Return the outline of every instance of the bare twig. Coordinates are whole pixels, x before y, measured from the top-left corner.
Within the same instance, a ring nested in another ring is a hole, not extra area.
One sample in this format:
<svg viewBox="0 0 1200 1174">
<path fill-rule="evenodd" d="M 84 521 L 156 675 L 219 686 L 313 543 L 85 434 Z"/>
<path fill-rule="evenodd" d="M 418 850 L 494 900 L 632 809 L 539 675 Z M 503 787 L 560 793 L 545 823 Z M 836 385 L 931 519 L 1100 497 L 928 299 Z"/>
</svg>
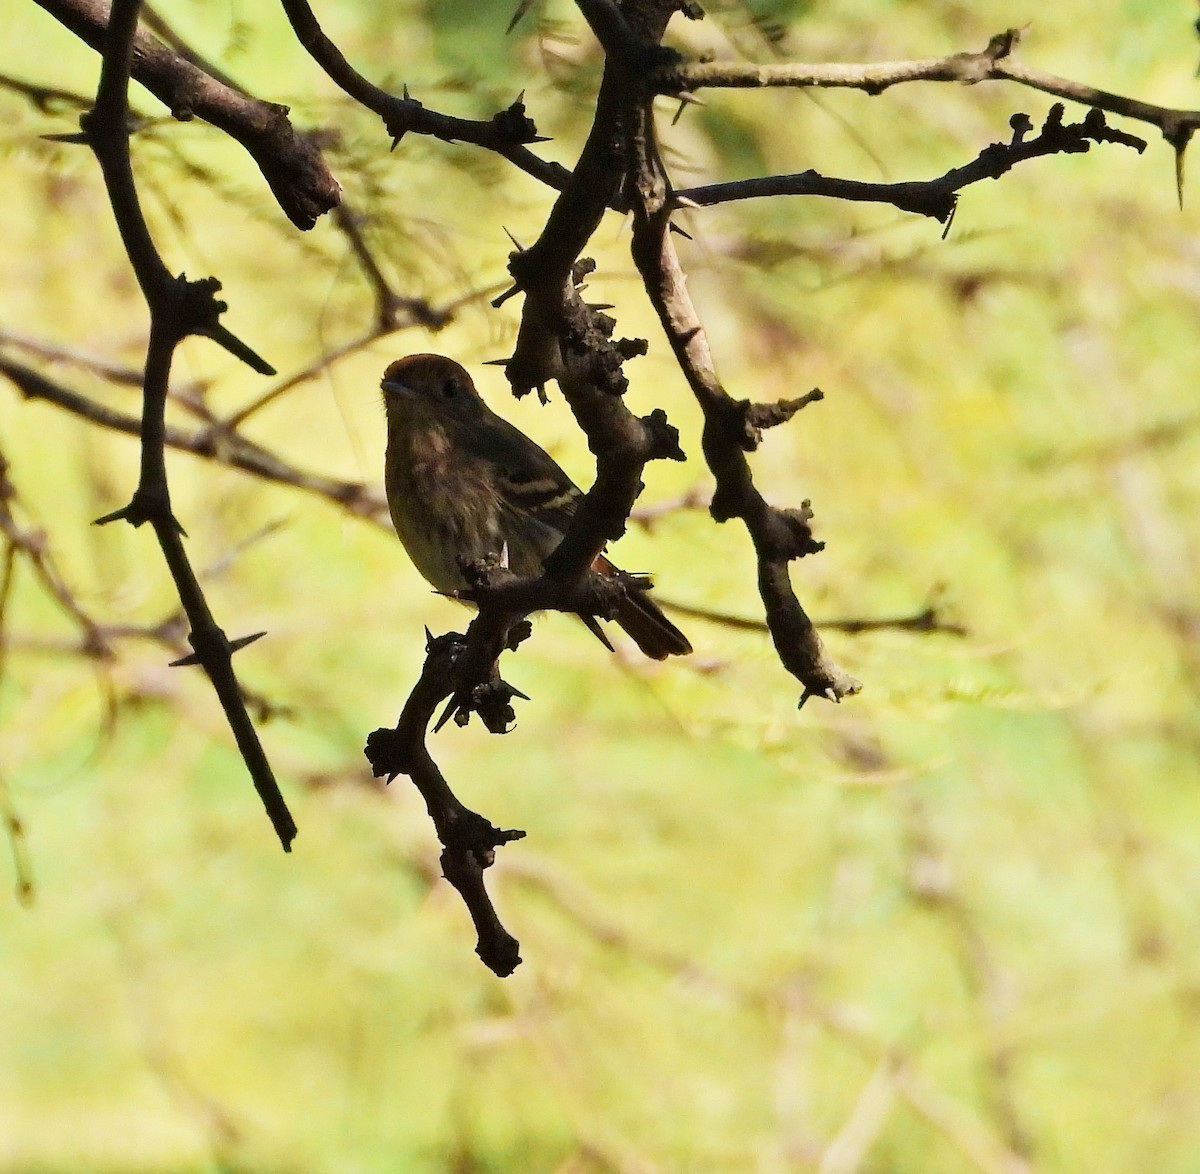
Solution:
<svg viewBox="0 0 1200 1174">
<path fill-rule="evenodd" d="M 501 978 L 510 975 L 520 963 L 519 945 L 499 921 L 483 883 L 483 871 L 494 862 L 495 848 L 524 836 L 524 831 L 498 829 L 483 817 L 465 807 L 454 794 L 429 753 L 425 736 L 434 712 L 452 690 L 453 668 L 463 650 L 462 637 L 455 632 L 428 640 L 426 661 L 420 678 L 405 705 L 395 729 L 375 731 L 368 740 L 366 752 L 376 776 L 407 774 L 421 793 L 444 849 L 441 856 L 442 873 L 460 893 L 476 927 L 478 941 L 476 950 L 484 964 Z"/>
<path fill-rule="evenodd" d="M 1078 124 L 1063 124 L 1063 106 L 1057 103 L 1051 110 L 1040 133 L 1034 138 L 1025 138 L 1031 125 L 1027 115 L 1017 114 L 1010 120 L 1014 135 L 1010 141 L 989 144 L 972 163 L 952 169 L 934 180 L 893 183 L 873 183 L 827 177 L 812 170 L 796 174 L 771 176 L 688 188 L 673 193 L 672 202 L 678 206 L 707 206 L 741 199 L 789 195 L 819 195 L 847 200 L 889 203 L 902 211 L 920 213 L 948 225 L 957 206 L 958 192 L 974 182 L 998 178 L 1020 162 L 1057 153 L 1085 153 L 1092 143 L 1117 142 L 1143 152 L 1146 145 L 1144 140 L 1106 126 L 1103 113 L 1093 108 Z"/>
<path fill-rule="evenodd" d="M 325 35 L 307 0 L 282 0 L 282 6 L 300 43 L 332 80 L 352 98 L 382 118 L 395 147 L 408 132 L 427 135 L 449 142 L 466 142 L 491 150 L 507 159 L 523 171 L 551 187 L 560 189 L 565 185 L 568 173 L 561 165 L 545 161 L 529 150 L 527 144 L 545 141 L 527 114 L 521 97 L 487 121 L 457 118 L 430 109 L 408 95 L 407 86 L 399 98 L 376 86 L 351 66 L 334 43 Z"/>
<path fill-rule="evenodd" d="M 5 634 L 3 624 L 5 609 L 11 585 L 16 556 L 20 556 L 30 567 L 45 593 L 80 631 L 82 645 L 90 657 L 105 658 L 111 657 L 111 649 L 104 637 L 101 626 L 82 607 L 59 570 L 49 549 L 46 534 L 35 526 L 21 525 L 14 511 L 16 493 L 8 477 L 9 466 L 5 455 L 0 451 L 0 531 L 5 543 L 5 560 L 0 586 L 0 678 L 3 674 Z"/>
<path fill-rule="evenodd" d="M 163 430 L 163 442 L 173 448 L 241 470 L 263 479 L 292 486 L 334 502 L 354 514 L 383 525 L 387 524 L 387 504 L 381 494 L 363 483 L 330 478 L 298 469 L 275 454 L 235 432 L 207 429 L 191 432 L 165 423 Z M 26 398 L 44 400 L 102 427 L 136 437 L 141 435 L 141 421 L 130 415 L 116 411 L 50 380 L 38 372 L 0 356 L 0 372 L 9 378 Z"/>
<path fill-rule="evenodd" d="M 823 619 L 816 625 L 823 630 L 835 630 L 853 634 L 883 630 L 895 630 L 922 633 L 939 633 L 961 637 L 967 634 L 966 628 L 959 624 L 943 619 L 932 604 L 908 616 L 886 617 L 850 617 Z M 678 602 L 655 593 L 657 605 L 681 615 L 744 631 L 770 632 L 769 625 L 762 620 L 732 615 L 719 611 Z"/>
<path fill-rule="evenodd" d="M 144 376 L 144 370 L 119 364 L 105 358 L 71 347 L 63 346 L 16 332 L 0 329 L 0 345 L 6 345 L 54 362 L 62 362 L 82 367 L 99 375 L 110 382 L 141 389 Z"/>
<path fill-rule="evenodd" d="M 325 352 L 303 368 L 285 378 L 226 419 L 215 426 L 215 433 L 226 435 L 240 426 L 248 419 L 296 387 L 319 376 L 346 357 L 359 353 L 396 332 L 414 327 L 437 330 L 453 321 L 459 310 L 496 292 L 500 285 L 492 285 L 467 292 L 438 307 L 424 299 L 399 295 L 392 291 L 380 274 L 381 285 L 376 296 L 387 299 L 386 321 L 378 321 L 368 330 L 344 343 Z M 377 265 L 372 256 L 371 264 L 377 270 Z"/>
<path fill-rule="evenodd" d="M 960 52 L 939 57 L 876 63 L 825 63 L 791 62 L 760 64 L 736 61 L 678 62 L 666 65 L 654 76 L 653 83 L 658 92 L 673 95 L 702 88 L 750 88 L 773 87 L 815 88 L 852 88 L 876 95 L 897 84 L 921 81 L 953 82 L 972 84 L 994 77 L 997 62 L 1010 53 L 1019 38 L 1019 30 L 1011 29 L 992 38 L 982 52 Z"/>
<path fill-rule="evenodd" d="M 20 905 L 31 906 L 35 899 L 35 881 L 25 826 L 12 801 L 10 789 L 4 776 L 0 773 L 0 818 L 8 844 L 13 867 L 14 883 L 14 896 Z"/>
<path fill-rule="evenodd" d="M 212 124 L 240 143 L 254 159 L 285 214 L 300 229 L 312 228 L 318 217 L 338 204 L 340 188 L 311 139 L 293 129 L 285 106 L 258 100 L 226 85 L 149 34 L 134 32 L 133 77 L 169 107 L 174 117 L 183 121 L 196 117 Z M 36 0 L 36 2 L 94 50 L 103 51 L 109 20 L 109 5 L 103 0 Z"/>
<path fill-rule="evenodd" d="M 650 503 L 638 503 L 630 514 L 629 521 L 651 532 L 659 520 L 678 512 L 702 509 L 706 511 L 711 502 L 711 492 L 697 486 L 677 497 Z M 656 594 L 656 600 L 661 601 Z"/>
<path fill-rule="evenodd" d="M 216 64 L 201 54 L 184 40 L 156 7 L 143 0 L 141 11 L 141 22 L 181 57 L 229 89 L 250 97 L 248 91 Z"/>
<path fill-rule="evenodd" d="M 11 511 L 11 503 L 14 492 L 7 476 L 7 462 L 0 452 L 0 526 L 4 531 L 7 540 L 0 569 L 0 686 L 4 685 L 8 653 L 11 638 L 8 631 L 8 606 L 12 590 L 17 555 L 20 548 L 18 541 L 19 535 Z M 9 846 L 14 872 L 14 893 L 19 904 L 32 904 L 34 893 L 33 879 L 24 827 L 14 807 L 5 778 L 0 773 L 0 817 Z"/>
<path fill-rule="evenodd" d="M 992 37 L 984 50 L 915 60 L 861 64 L 839 63 L 791 63 L 757 64 L 731 61 L 671 63 L 659 70 L 653 81 L 658 92 L 672 94 L 706 88 L 796 87 L 801 88 L 854 88 L 876 96 L 894 85 L 921 81 L 954 82 L 970 85 L 989 80 L 1010 80 L 1053 95 L 1157 126 L 1169 142 L 1185 127 L 1192 132 L 1200 125 L 1200 111 L 1177 110 L 1140 101 L 1025 66 L 1012 57 L 1023 30 L 1009 29 Z"/>
<path fill-rule="evenodd" d="M 156 249 L 142 213 L 130 163 L 127 126 L 127 91 L 135 44 L 140 0 L 113 0 L 95 108 L 80 121 L 101 168 L 120 234 L 150 311 L 150 336 L 147 354 L 141 429 L 141 469 L 138 486 L 129 504 L 99 520 L 104 523 L 123 519 L 136 527 L 149 522 L 160 545 L 190 625 L 189 643 L 216 691 L 255 787 L 286 852 L 297 830 L 276 783 L 249 715 L 232 666 L 232 653 L 248 639 L 229 641 L 214 619 L 183 546 L 182 531 L 172 512 L 165 463 L 165 409 L 172 359 L 176 345 L 191 333 L 208 336 L 257 370 L 270 374 L 274 371 L 220 323 L 219 317 L 225 306 L 214 298 L 219 285 L 213 278 L 195 282 L 171 276 Z"/>
<path fill-rule="evenodd" d="M 706 87 L 749 88 L 770 86 L 855 88 L 877 95 L 893 85 L 919 81 L 953 82 L 971 84 L 989 80 L 1011 81 L 1100 110 L 1155 125 L 1175 152 L 1177 189 L 1182 204 L 1184 154 L 1192 136 L 1200 126 L 1200 111 L 1177 109 L 1151 104 L 1028 67 L 1012 57 L 1021 35 L 1020 29 L 1009 29 L 992 37 L 983 52 L 962 52 L 936 58 L 869 64 L 813 63 L 749 64 L 738 62 L 671 63 L 660 70 L 654 80 L 658 92 L 675 95 Z"/>
<path fill-rule="evenodd" d="M 670 205 L 668 191 L 655 148 L 652 115 L 647 102 L 631 135 L 635 184 L 632 254 L 676 357 L 705 415 L 703 450 L 717 485 L 710 512 L 717 522 L 741 517 L 754 543 L 758 564 L 758 583 L 773 640 L 782 663 L 804 686 L 801 704 L 814 694 L 835 702 L 859 691 L 862 685 L 835 665 L 826 653 L 813 624 L 800 605 L 790 582 L 790 560 L 822 549 L 810 530 L 811 511 L 806 502 L 800 509 L 782 510 L 769 506 L 755 486 L 745 453 L 757 447 L 760 428 L 775 421 L 755 416 L 755 405 L 733 400 L 718 382 L 704 329 L 695 310 L 669 232 Z"/>
<path fill-rule="evenodd" d="M 0 74 L 0 88 L 20 95 L 29 100 L 36 109 L 45 114 L 57 113 L 60 107 L 78 112 L 90 107 L 92 100 L 90 96 L 59 88 L 26 81 L 6 74 Z"/>
</svg>

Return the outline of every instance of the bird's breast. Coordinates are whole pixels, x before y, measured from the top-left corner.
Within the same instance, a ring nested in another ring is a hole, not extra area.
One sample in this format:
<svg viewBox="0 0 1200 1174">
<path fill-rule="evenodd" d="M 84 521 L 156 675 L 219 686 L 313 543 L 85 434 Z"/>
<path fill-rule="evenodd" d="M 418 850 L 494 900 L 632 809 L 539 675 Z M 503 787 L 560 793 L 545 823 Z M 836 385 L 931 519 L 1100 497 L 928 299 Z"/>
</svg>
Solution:
<svg viewBox="0 0 1200 1174">
<path fill-rule="evenodd" d="M 390 432 L 386 462 L 390 511 L 398 536 L 420 574 L 439 591 L 454 591 L 465 585 L 459 560 L 470 561 L 500 552 L 503 545 L 495 487 L 486 462 L 456 449 L 445 430 L 435 426 L 415 435 L 397 430 Z"/>
</svg>

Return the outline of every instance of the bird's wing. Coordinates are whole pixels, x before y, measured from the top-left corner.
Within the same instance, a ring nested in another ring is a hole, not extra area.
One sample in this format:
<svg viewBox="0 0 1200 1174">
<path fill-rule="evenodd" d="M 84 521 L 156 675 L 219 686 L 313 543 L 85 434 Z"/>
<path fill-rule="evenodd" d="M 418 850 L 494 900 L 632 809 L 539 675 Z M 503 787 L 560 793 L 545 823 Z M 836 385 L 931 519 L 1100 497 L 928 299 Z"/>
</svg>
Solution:
<svg viewBox="0 0 1200 1174">
<path fill-rule="evenodd" d="M 548 527 L 561 533 L 566 529 L 582 494 L 554 459 L 532 440 L 502 418 L 497 417 L 499 427 L 491 436 L 497 443 L 497 452 L 492 454 L 500 470 L 500 491 L 505 505 L 519 512 L 529 514 Z"/>
</svg>

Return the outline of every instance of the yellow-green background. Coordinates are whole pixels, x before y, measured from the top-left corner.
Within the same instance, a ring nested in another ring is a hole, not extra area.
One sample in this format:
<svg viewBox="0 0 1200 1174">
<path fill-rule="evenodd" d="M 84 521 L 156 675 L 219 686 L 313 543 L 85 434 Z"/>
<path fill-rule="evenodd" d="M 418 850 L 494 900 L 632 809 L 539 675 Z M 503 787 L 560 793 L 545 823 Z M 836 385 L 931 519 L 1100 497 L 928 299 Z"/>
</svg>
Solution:
<svg viewBox="0 0 1200 1174">
<path fill-rule="evenodd" d="M 447 728 L 434 750 L 465 802 L 530 837 L 503 850 L 490 882 L 526 962 L 505 982 L 482 969 L 462 904 L 437 876 L 436 845 L 422 804 L 404 780 L 379 789 L 360 756 L 366 732 L 392 721 L 422 661 L 422 627 L 461 627 L 463 614 L 427 591 L 390 535 L 316 500 L 177 454 L 169 459 L 177 510 L 198 567 L 211 567 L 268 524 L 283 523 L 207 577 L 212 604 L 230 634 L 269 629 L 237 662 L 246 685 L 295 711 L 262 731 L 301 830 L 292 856 L 280 853 L 203 678 L 135 641 L 107 668 L 29 647 L 75 635 L 19 562 L 0 699 L 0 780 L 25 829 L 36 893 L 22 908 L 0 864 L 0 1171 L 37 1172 L 959 1172 L 1200 1171 L 1200 772 L 1197 768 L 1200 257 L 1194 210 L 1176 207 L 1170 151 L 1148 127 L 1145 156 L 1116 146 L 1032 162 L 965 193 L 953 231 L 879 207 L 784 199 L 689 214 L 683 257 L 730 391 L 763 400 L 822 386 L 827 400 L 768 437 L 753 466 L 772 501 L 812 500 L 825 553 L 796 565 L 794 581 L 817 618 L 911 613 L 932 597 L 969 635 L 828 635 L 834 656 L 867 685 L 859 698 L 804 709 L 764 637 L 691 621 L 692 660 L 660 666 L 609 656 L 566 618 L 546 617 L 505 674 L 533 697 L 507 738 Z M 341 128 L 330 158 L 399 291 L 445 301 L 503 280 L 507 237 L 536 235 L 551 194 L 494 156 L 411 137 L 392 155 L 376 119 L 349 107 L 295 44 L 274 4 L 173 0 L 162 9 L 189 39 L 264 97 L 291 103 L 297 122 Z M 223 279 L 230 327 L 288 373 L 367 327 L 371 299 L 344 241 L 327 219 L 303 237 L 284 221 L 246 157 L 206 126 L 165 121 L 133 141 L 135 163 L 157 238 L 173 270 Z M 927 178 L 970 159 L 1022 110 L 1040 124 L 1052 100 L 1005 84 L 856 93 L 712 93 L 665 135 L 677 183 L 809 168 L 861 179 Z M 73 124 L 0 92 L 0 326 L 137 365 L 147 322 L 89 152 L 38 140 Z M 582 140 L 600 59 L 572 5 L 547 4 L 505 39 L 510 4 L 340 2 L 320 5 L 327 30 L 364 71 L 455 113 L 485 118 L 523 89 L 552 156 L 570 164 Z M 103 623 L 155 623 L 172 608 L 171 587 L 150 533 L 88 523 L 128 500 L 137 447 L 0 385 L 0 436 L 27 525 L 39 526 L 82 606 Z M 490 360 L 508 353 L 519 309 L 476 301 L 437 337 L 412 328 L 333 368 L 254 418 L 247 431 L 302 467 L 378 483 L 383 441 L 377 376 L 390 357 L 432 347 L 472 365 L 488 398 L 586 482 L 590 459 L 562 403 L 512 402 Z M 1066 1 L 1039 6 L 1020 52 L 1031 65 L 1172 106 L 1199 105 L 1192 4 Z M 789 27 L 781 54 L 815 60 L 887 60 L 969 49 L 1030 16 L 1028 5 L 817 1 L 759 10 Z M 747 538 L 697 512 L 675 514 L 620 544 L 623 564 L 656 571 L 662 596 L 747 616 L 757 610 Z M 648 473 L 648 502 L 704 487 L 696 412 L 646 309 L 615 214 L 598 231 L 593 289 L 652 350 L 629 366 L 633 407 L 666 406 L 693 460 Z M 0 71 L 88 91 L 98 61 L 28 0 L 0 8 Z M 176 373 L 228 413 L 268 386 L 207 341 L 182 349 Z M 672 30 L 691 47 L 772 59 L 745 6 L 714 4 L 708 23 Z M 65 363 L 47 371 L 108 404 L 136 412 L 136 396 Z M 104 680 L 121 701 L 115 729 L 105 725 Z"/>
</svg>

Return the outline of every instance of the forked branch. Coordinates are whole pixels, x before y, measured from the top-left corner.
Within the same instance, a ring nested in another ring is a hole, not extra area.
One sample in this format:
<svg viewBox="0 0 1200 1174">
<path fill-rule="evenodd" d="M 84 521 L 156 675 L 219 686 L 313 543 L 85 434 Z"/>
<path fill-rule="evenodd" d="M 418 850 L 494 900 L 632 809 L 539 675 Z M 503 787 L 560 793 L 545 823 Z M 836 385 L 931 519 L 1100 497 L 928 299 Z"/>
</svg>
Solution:
<svg viewBox="0 0 1200 1174">
<path fill-rule="evenodd" d="M 232 653 L 254 637 L 229 641 L 213 617 L 182 542 L 182 529 L 172 513 L 165 461 L 165 410 L 174 348 L 188 335 L 207 335 L 259 372 L 274 374 L 273 369 L 220 323 L 219 317 L 226 307 L 214 297 L 220 283 L 211 278 L 198 281 L 172 276 L 158 254 L 141 209 L 129 158 L 127 93 L 141 0 L 115 0 L 106 42 L 95 107 L 81 118 L 81 126 L 99 162 L 120 234 L 150 311 L 150 334 L 145 373 L 141 429 L 141 469 L 137 489 L 128 505 L 99 520 L 102 524 L 123 519 L 136 527 L 149 522 L 162 550 L 190 626 L 189 641 L 194 651 L 192 659 L 205 670 L 219 699 L 255 787 L 285 851 L 289 850 L 297 828 L 281 795 L 249 715 L 232 666 Z"/>
</svg>

